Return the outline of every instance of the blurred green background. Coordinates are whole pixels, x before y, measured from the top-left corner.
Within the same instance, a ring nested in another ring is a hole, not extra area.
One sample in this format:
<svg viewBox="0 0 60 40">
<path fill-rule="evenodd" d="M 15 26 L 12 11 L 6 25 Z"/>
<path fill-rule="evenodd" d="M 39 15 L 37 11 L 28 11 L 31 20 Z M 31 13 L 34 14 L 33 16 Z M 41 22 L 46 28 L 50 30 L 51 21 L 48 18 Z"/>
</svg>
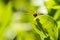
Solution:
<svg viewBox="0 0 60 40">
<path fill-rule="evenodd" d="M 44 38 L 42 37 L 37 33 L 36 32 L 33 28 L 32 23 L 35 17 L 33 15 L 37 10 L 37 14 L 40 15 L 40 13 L 44 15 L 48 15 L 52 17 L 56 22 L 58 26 L 57 28 L 58 28 L 57 34 L 58 32 L 58 36 L 57 40 L 60 40 L 60 0 L 0 0 L 0 40 L 55 40 L 55 39 L 49 36 L 50 37 Z M 48 19 L 47 21 L 49 21 Z"/>
</svg>

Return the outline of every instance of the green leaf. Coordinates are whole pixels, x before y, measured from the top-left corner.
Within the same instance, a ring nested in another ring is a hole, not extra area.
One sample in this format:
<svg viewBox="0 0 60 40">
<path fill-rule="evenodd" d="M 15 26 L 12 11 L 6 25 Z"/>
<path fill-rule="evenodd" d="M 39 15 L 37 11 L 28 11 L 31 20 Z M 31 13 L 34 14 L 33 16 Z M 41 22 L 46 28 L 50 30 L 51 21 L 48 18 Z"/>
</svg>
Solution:
<svg viewBox="0 0 60 40">
<path fill-rule="evenodd" d="M 60 40 L 60 21 L 57 21 L 58 27 L 58 40 Z"/>
<path fill-rule="evenodd" d="M 60 20 L 60 9 L 58 10 L 57 11 L 54 16 L 54 18 L 57 22 L 58 21 Z"/>
<path fill-rule="evenodd" d="M 0 30 L 0 37 L 1 37 L 8 24 L 9 24 L 12 13 L 12 5 L 10 1 L 8 4 L 4 6 L 4 9 L 2 14 L 1 15 L 0 19 L 1 23 Z"/>
<path fill-rule="evenodd" d="M 52 8 L 48 14 L 49 15 L 53 17 L 54 17 L 55 14 L 57 10 Z"/>
<path fill-rule="evenodd" d="M 55 38 L 53 37 L 57 37 L 57 24 L 55 20 L 51 17 L 47 15 L 40 15 L 38 16 L 34 19 L 32 25 L 33 23 L 33 29 L 40 35 L 45 38 L 49 36 Z"/>
<path fill-rule="evenodd" d="M 54 0 L 57 5 L 60 5 L 60 0 Z"/>
<path fill-rule="evenodd" d="M 55 1 L 53 0 L 44 0 L 44 3 L 45 5 L 48 10 L 49 13 L 51 9 L 51 8 L 56 5 Z"/>
</svg>

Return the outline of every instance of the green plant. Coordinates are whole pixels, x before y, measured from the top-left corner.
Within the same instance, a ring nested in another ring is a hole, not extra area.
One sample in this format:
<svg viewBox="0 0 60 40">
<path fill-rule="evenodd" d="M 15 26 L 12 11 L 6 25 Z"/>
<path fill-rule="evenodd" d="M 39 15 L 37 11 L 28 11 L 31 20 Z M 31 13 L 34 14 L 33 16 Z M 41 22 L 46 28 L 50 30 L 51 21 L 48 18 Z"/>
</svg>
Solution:
<svg viewBox="0 0 60 40">
<path fill-rule="evenodd" d="M 58 27 L 56 22 L 51 16 L 45 15 L 40 15 L 38 16 L 34 19 L 32 25 L 33 23 L 33 27 L 36 32 L 40 35 L 42 36 L 40 37 L 47 38 L 49 36 L 53 38 L 55 39 L 53 40 L 57 40 L 57 34 L 58 28 L 57 30 Z"/>
</svg>

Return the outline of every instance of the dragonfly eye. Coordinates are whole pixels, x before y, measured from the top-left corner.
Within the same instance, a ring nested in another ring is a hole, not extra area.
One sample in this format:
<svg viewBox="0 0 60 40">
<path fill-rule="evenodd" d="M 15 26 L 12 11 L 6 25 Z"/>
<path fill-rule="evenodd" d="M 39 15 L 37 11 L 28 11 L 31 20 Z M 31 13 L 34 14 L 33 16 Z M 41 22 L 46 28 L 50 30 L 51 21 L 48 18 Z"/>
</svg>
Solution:
<svg viewBox="0 0 60 40">
<path fill-rule="evenodd" d="M 36 17 L 37 15 L 37 13 L 34 13 L 33 16 Z"/>
</svg>

